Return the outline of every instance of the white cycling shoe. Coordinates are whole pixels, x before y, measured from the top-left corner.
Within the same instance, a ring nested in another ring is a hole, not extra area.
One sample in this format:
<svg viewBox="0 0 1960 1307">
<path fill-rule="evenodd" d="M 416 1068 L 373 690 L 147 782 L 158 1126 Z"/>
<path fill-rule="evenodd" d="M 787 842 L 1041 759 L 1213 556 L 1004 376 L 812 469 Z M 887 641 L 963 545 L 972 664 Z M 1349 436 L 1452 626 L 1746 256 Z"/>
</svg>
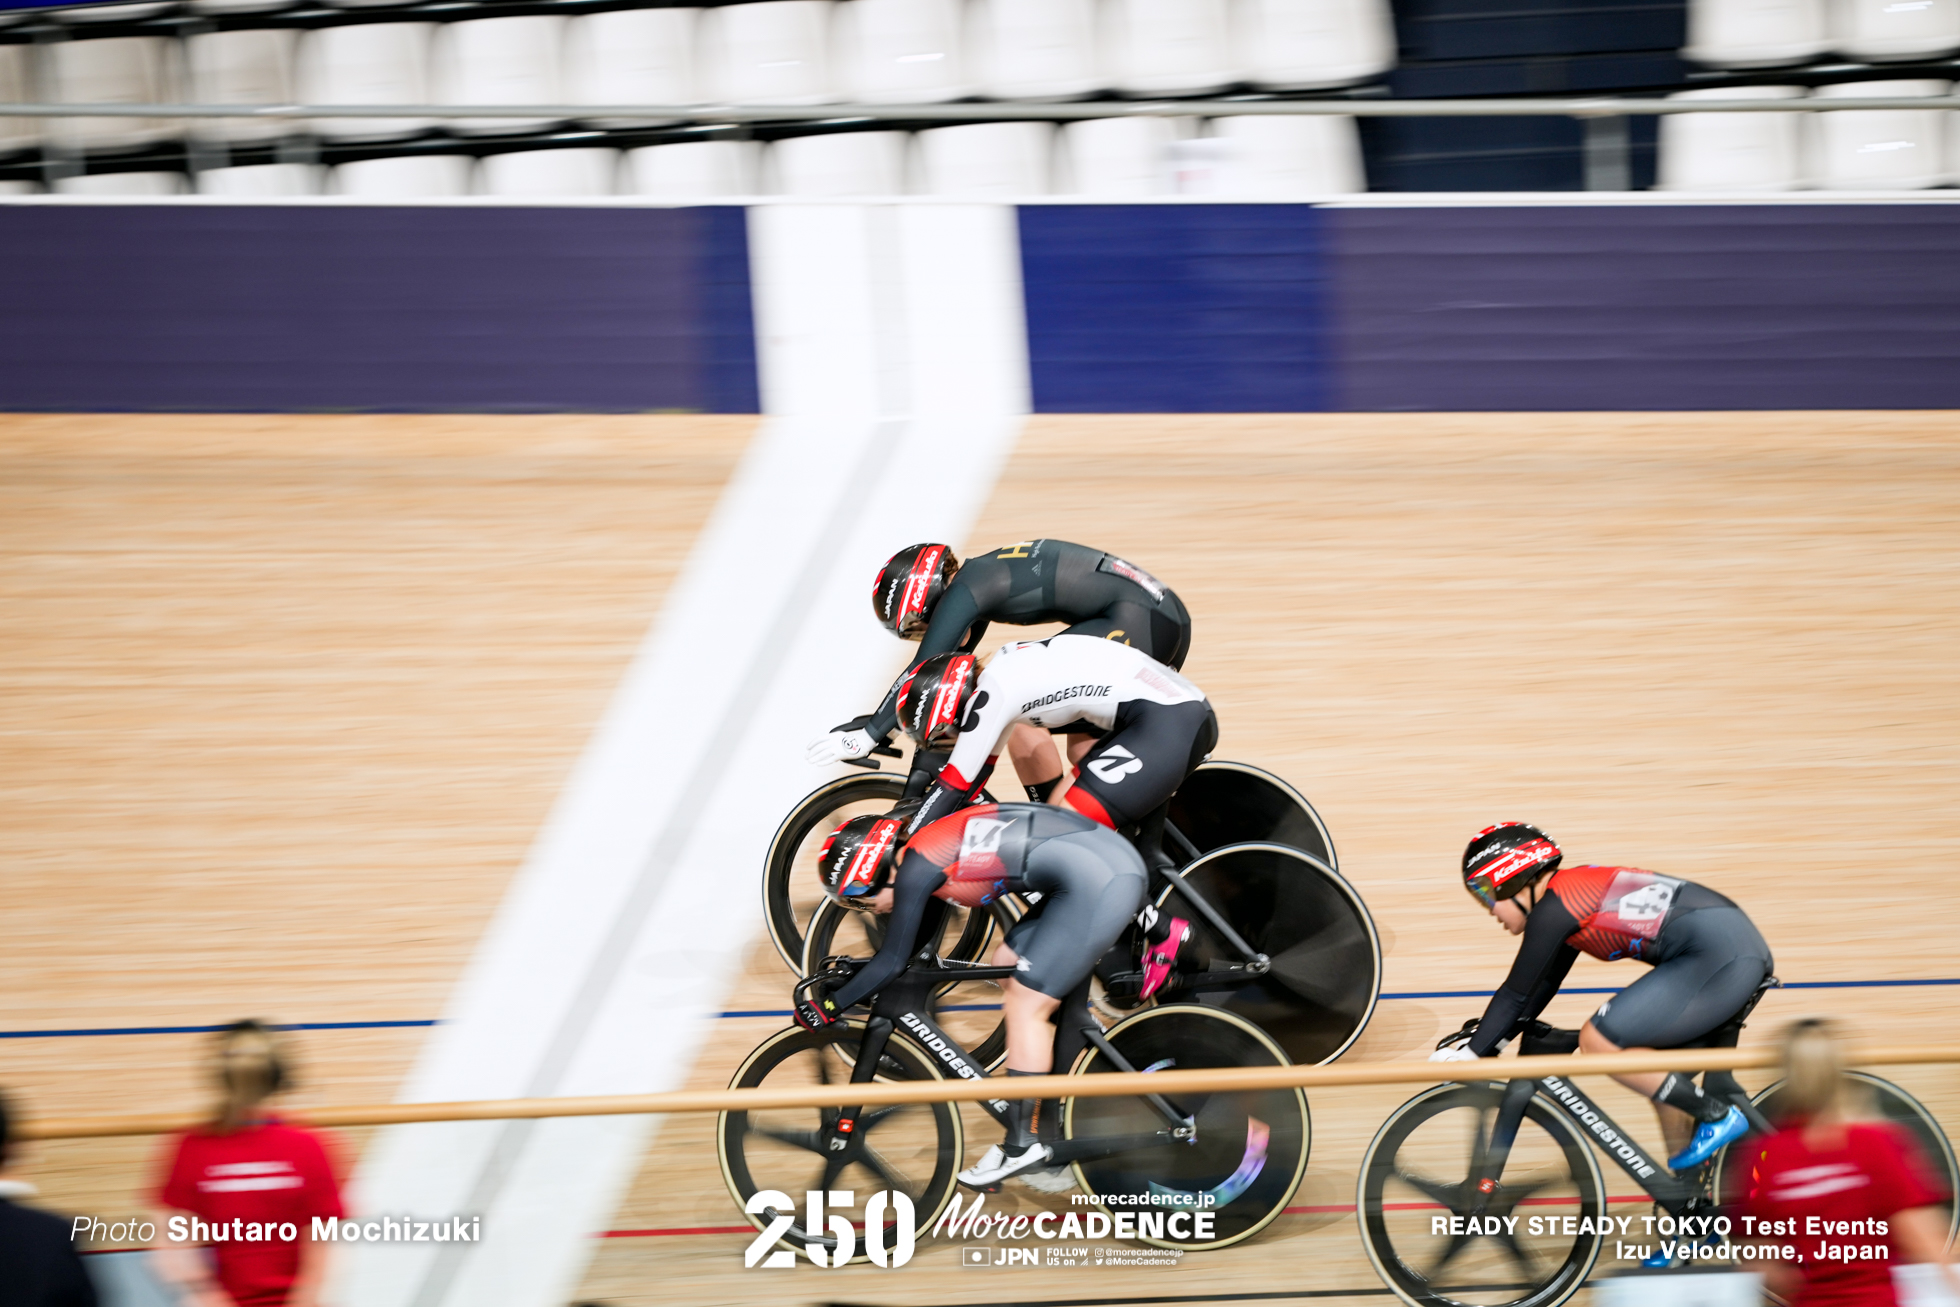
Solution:
<svg viewBox="0 0 1960 1307">
<path fill-rule="evenodd" d="M 959 1173 L 958 1182 L 974 1189 L 994 1188 L 1009 1178 L 1021 1176 L 1034 1169 L 1048 1167 L 1051 1154 L 1046 1145 L 1036 1142 L 1011 1152 L 1005 1145 L 992 1145 L 977 1164 Z"/>
</svg>

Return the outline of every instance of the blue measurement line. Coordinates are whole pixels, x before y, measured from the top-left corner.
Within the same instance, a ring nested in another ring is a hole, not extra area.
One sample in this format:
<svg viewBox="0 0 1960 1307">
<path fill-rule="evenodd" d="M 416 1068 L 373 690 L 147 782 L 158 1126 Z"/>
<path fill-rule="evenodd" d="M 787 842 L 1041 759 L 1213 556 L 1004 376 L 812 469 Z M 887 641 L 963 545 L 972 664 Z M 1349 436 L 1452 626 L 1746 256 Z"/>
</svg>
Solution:
<svg viewBox="0 0 1960 1307">
<path fill-rule="evenodd" d="M 0 1039 L 49 1038 L 216 1033 L 229 1028 L 228 1023 L 211 1025 L 147 1026 L 41 1030 L 0 1030 Z M 1929 978 L 1921 979 L 1785 982 L 1784 990 L 1960 986 L 1960 978 Z M 272 1028 L 287 1031 L 422 1028 L 440 1024 L 435 1019 L 296 1023 L 277 1025 Z M 1491 997 L 1495 991 L 1485 990 L 1383 992 L 1379 998 L 1384 1001 Z M 788 1018 L 794 1014 L 790 1009 L 746 1009 L 719 1012 L 717 1018 Z M 998 1011 L 999 1004 L 950 1005 L 937 1010 L 949 1012 Z M 1620 987 L 1562 988 L 1561 994 L 1614 994 Z"/>
</svg>

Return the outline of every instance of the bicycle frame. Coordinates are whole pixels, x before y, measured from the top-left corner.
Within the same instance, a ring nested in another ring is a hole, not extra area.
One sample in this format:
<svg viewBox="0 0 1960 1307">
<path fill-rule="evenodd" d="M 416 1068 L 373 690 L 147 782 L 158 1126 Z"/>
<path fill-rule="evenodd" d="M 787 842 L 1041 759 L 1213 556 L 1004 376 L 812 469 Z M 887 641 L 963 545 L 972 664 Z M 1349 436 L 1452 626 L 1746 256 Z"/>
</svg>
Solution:
<svg viewBox="0 0 1960 1307">
<path fill-rule="evenodd" d="M 879 992 L 872 1001 L 871 1017 L 852 1069 L 851 1084 L 871 1083 L 889 1040 L 900 1031 L 956 1077 L 978 1082 L 991 1079 L 961 1044 L 936 1023 L 929 1010 L 932 991 L 953 981 L 1003 979 L 1015 976 L 1015 967 L 950 963 L 923 949 L 903 972 Z M 1160 1094 L 1140 1095 L 1166 1124 L 1163 1130 L 1145 1134 L 1063 1141 L 1051 1145 L 1052 1164 L 1064 1164 L 1136 1149 L 1196 1140 L 1194 1115 Z M 862 1107 L 844 1107 L 825 1128 L 826 1185 L 862 1152 L 865 1133 L 858 1129 Z M 1137 1070 L 1107 1040 L 1101 1027 L 1088 1017 L 1080 1030 L 1085 1039 L 1122 1072 Z M 1004 1099 L 984 1099 L 978 1105 L 1000 1124 L 1006 1125 L 1008 1108 Z M 936 939 L 944 908 L 926 915 L 918 938 Z"/>
<path fill-rule="evenodd" d="M 1500 1177 L 1532 1097 L 1541 1097 L 1583 1129 L 1599 1149 L 1634 1180 L 1671 1216 L 1680 1216 L 1703 1204 L 1706 1195 L 1700 1168 L 1689 1174 L 1693 1179 L 1676 1176 L 1627 1136 L 1610 1116 L 1567 1078 L 1550 1075 L 1534 1080 L 1517 1079 L 1506 1083 L 1482 1173 L 1474 1179 L 1495 1183 Z M 1705 1086 L 1742 1110 L 1754 1133 L 1768 1133 L 1773 1129 L 1729 1072 L 1711 1072 L 1705 1079 Z"/>
</svg>

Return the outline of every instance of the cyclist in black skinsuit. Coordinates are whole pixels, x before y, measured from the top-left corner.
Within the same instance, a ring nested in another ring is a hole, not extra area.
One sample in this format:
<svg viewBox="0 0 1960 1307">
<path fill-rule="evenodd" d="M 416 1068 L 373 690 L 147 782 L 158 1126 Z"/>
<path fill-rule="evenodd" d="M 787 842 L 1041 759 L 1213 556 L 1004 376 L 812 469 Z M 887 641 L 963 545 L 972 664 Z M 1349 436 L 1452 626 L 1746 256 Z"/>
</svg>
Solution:
<svg viewBox="0 0 1960 1307">
<path fill-rule="evenodd" d="M 1146 571 L 1106 552 L 1059 540 L 1037 539 L 994 549 L 961 564 L 947 545 L 919 544 L 896 553 L 879 574 L 872 597 L 879 622 L 903 638 L 919 640 L 920 648 L 874 712 L 841 725 L 809 747 L 808 760 L 817 765 L 865 757 L 875 745 L 882 745 L 895 730 L 897 688 L 922 662 L 938 654 L 976 649 L 991 621 L 1017 625 L 1070 622 L 1067 634 L 1113 639 L 1177 670 L 1190 650 L 1190 616 L 1176 594 Z M 1060 780 L 1062 768 L 1051 744 L 1038 730 L 1021 727 L 1010 742 L 1009 753 L 1032 801 L 1045 802 Z M 1071 762 L 1092 741 L 1070 736 Z"/>
</svg>

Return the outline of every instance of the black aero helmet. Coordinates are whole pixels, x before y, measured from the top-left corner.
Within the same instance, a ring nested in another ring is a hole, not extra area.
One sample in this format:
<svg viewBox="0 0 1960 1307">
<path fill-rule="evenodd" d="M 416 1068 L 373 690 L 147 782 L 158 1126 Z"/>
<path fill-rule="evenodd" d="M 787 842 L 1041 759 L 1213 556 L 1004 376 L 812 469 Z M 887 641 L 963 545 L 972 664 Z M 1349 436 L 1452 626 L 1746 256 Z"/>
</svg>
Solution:
<svg viewBox="0 0 1960 1307">
<path fill-rule="evenodd" d="M 903 728 L 920 748 L 945 748 L 960 730 L 980 674 L 975 656 L 964 653 L 947 653 L 926 660 L 901 681 L 894 706 Z"/>
<path fill-rule="evenodd" d="M 818 854 L 818 868 L 825 895 L 843 907 L 862 907 L 864 898 L 877 894 L 891 882 L 897 852 L 902 843 L 903 817 L 869 814 L 848 819 L 829 835 Z"/>
<path fill-rule="evenodd" d="M 879 572 L 873 591 L 874 610 L 881 624 L 903 639 L 922 639 L 933 611 L 960 565 L 949 545 L 927 543 L 910 546 L 893 555 Z"/>
<path fill-rule="evenodd" d="M 1463 856 L 1462 872 L 1466 888 L 1487 907 L 1514 896 L 1543 874 L 1556 869 L 1562 860 L 1562 851 L 1542 830 L 1526 823 L 1502 822 L 1485 828 L 1469 841 Z"/>
</svg>

